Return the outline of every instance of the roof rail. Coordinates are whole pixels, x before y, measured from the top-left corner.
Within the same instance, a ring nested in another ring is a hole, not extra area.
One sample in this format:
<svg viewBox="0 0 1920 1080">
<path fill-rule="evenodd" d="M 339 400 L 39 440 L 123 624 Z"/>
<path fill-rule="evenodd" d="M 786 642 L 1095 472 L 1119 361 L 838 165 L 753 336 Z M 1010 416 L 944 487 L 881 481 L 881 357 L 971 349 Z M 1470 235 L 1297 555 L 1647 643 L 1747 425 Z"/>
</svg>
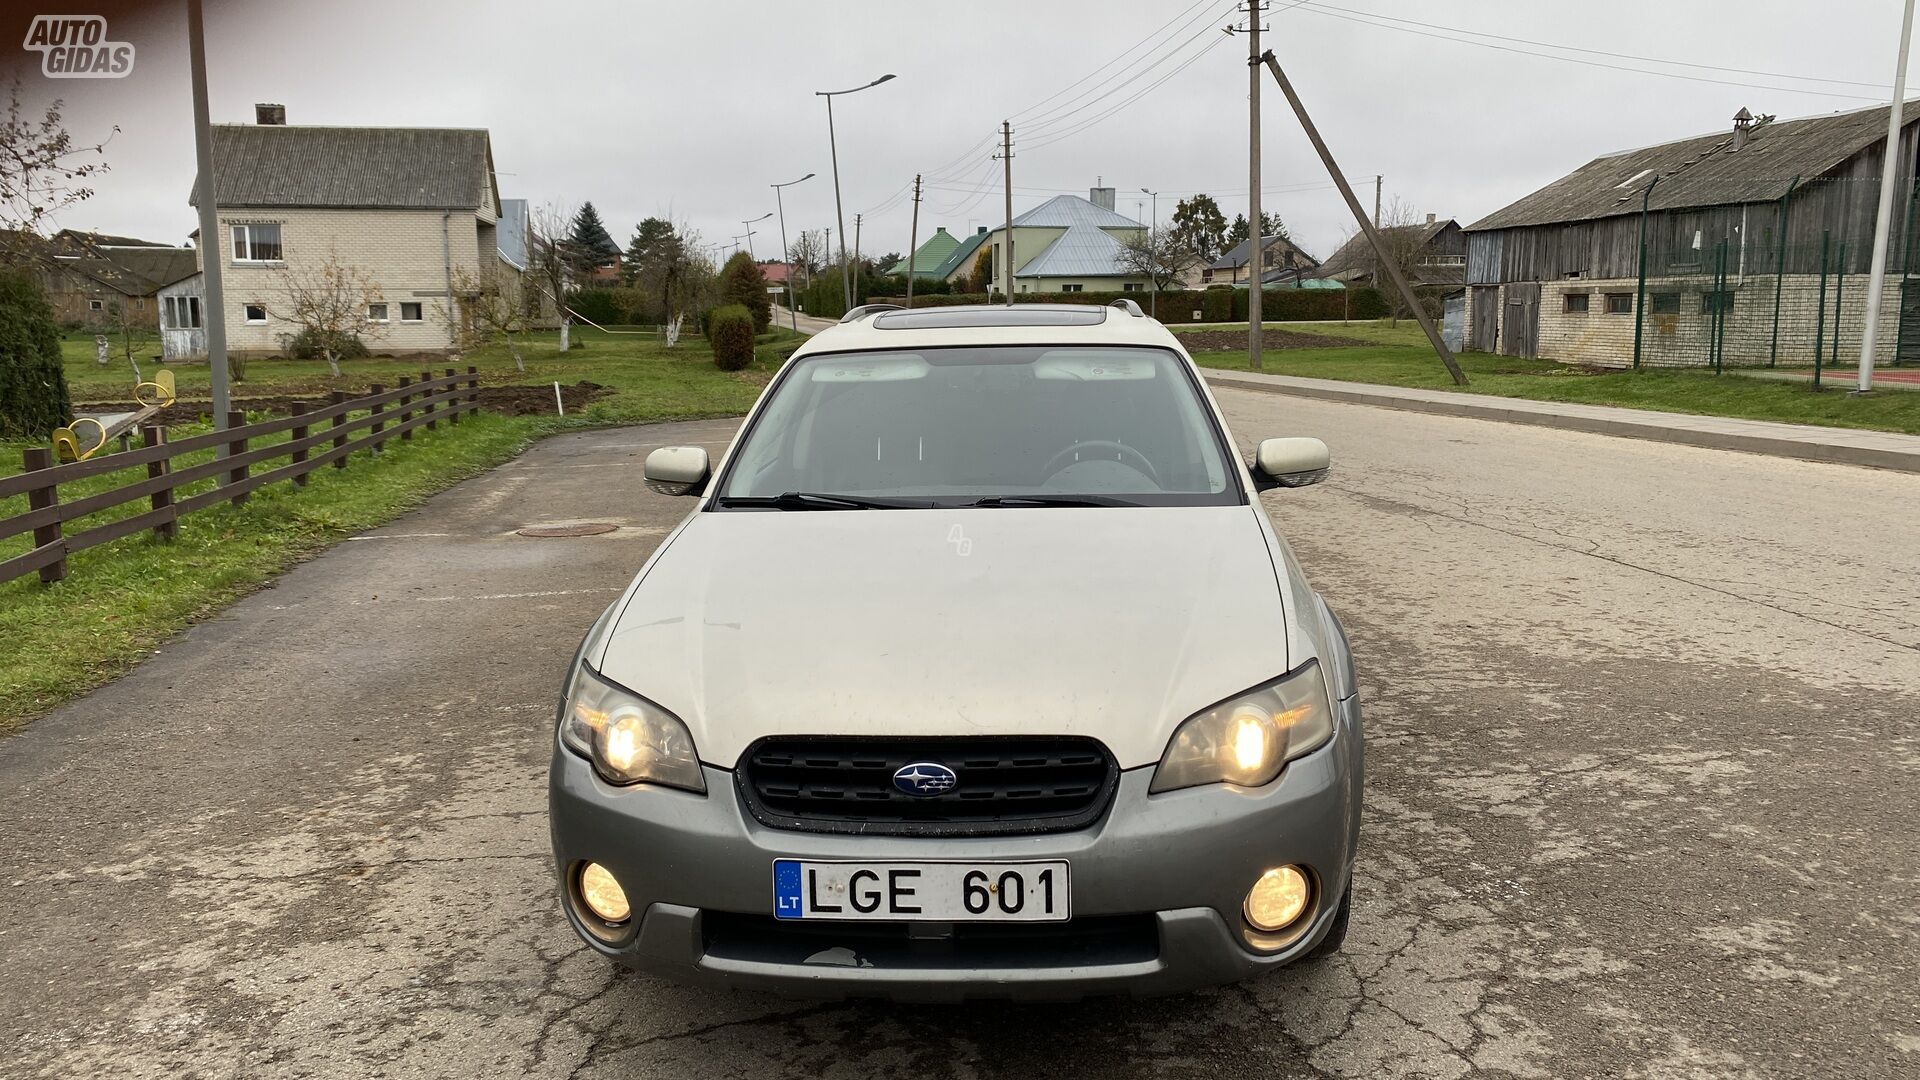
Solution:
<svg viewBox="0 0 1920 1080">
<path fill-rule="evenodd" d="M 1146 317 L 1135 301 L 1129 299 L 1121 298 L 1111 302 L 1108 306 L 1120 309 L 1135 317 Z"/>
<path fill-rule="evenodd" d="M 887 303 L 873 303 L 856 306 L 845 313 L 839 321 L 843 323 L 855 322 L 868 316 L 882 312 L 898 310 L 906 310 L 903 305 Z"/>
</svg>

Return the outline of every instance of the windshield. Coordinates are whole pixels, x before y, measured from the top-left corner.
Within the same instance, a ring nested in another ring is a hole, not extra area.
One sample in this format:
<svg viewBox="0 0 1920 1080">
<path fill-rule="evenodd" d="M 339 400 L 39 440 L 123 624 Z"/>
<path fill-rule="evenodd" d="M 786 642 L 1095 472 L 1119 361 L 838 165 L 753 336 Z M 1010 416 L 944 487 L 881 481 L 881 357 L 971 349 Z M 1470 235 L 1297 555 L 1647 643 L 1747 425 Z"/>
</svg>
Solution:
<svg viewBox="0 0 1920 1080">
<path fill-rule="evenodd" d="M 716 507 L 767 506 L 792 493 L 845 496 L 840 509 L 864 498 L 865 506 L 1182 505 L 1236 503 L 1242 499 L 1224 455 L 1222 439 L 1193 380 L 1173 352 L 1153 348 L 994 346 L 820 355 L 796 360 L 747 434 L 717 492 Z M 778 508 L 831 508 L 823 499 L 787 499 Z"/>
</svg>

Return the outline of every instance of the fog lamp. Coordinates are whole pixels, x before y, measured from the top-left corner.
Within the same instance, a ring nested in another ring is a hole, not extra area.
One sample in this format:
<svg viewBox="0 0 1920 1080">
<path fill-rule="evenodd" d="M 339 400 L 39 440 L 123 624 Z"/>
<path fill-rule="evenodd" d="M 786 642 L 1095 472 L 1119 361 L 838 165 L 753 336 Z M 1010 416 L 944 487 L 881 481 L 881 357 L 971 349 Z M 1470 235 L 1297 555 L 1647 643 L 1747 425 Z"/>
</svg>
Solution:
<svg viewBox="0 0 1920 1080">
<path fill-rule="evenodd" d="M 624 891 L 609 870 L 597 863 L 587 863 L 580 872 L 579 886 L 582 899 L 587 908 L 597 917 L 610 924 L 623 923 L 630 915 L 629 902 Z"/>
<path fill-rule="evenodd" d="M 1296 866 L 1287 865 L 1266 871 L 1255 883 L 1245 901 L 1244 914 L 1249 924 L 1258 930 L 1269 933 L 1281 931 L 1297 920 L 1307 907 L 1311 896 L 1311 888 L 1305 874 Z"/>
</svg>

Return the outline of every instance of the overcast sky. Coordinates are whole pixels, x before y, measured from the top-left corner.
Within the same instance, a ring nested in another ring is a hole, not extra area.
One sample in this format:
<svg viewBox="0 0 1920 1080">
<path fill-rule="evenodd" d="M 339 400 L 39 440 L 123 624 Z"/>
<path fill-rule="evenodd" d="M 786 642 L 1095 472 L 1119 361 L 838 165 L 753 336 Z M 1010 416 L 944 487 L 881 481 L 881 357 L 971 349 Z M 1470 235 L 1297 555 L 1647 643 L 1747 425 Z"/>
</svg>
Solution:
<svg viewBox="0 0 1920 1080">
<path fill-rule="evenodd" d="M 910 205 L 899 195 L 917 170 L 929 175 L 919 228 L 964 234 L 1003 217 L 1000 171 L 985 142 L 1007 116 L 1015 122 L 1014 211 L 1103 182 L 1120 190 L 1118 209 L 1143 220 L 1151 210 L 1141 187 L 1159 188 L 1161 219 L 1189 192 L 1213 193 L 1230 219 L 1247 205 L 1246 43 L 1216 29 L 1235 20 L 1229 0 L 1107 0 L 1100 4 L 920 4 L 823 0 L 784 4 L 408 2 L 245 3 L 207 0 L 209 84 L 215 122 L 251 122 L 254 101 L 284 102 L 291 124 L 487 127 L 504 197 L 567 205 L 592 200 L 621 244 L 649 214 L 684 220 L 724 251 L 747 219 L 775 209 L 770 183 L 819 174 L 786 192 L 787 231 L 835 225 L 825 107 L 812 90 L 850 88 L 889 72 L 898 78 L 835 103 L 846 221 L 865 211 L 861 248 L 870 255 L 907 248 Z M 1373 174 L 1384 174 L 1387 199 L 1467 224 L 1600 154 L 1725 128 L 1739 107 L 1789 118 L 1857 108 L 1888 97 L 1900 20 L 1899 1 L 1619 0 L 1605 6 L 1525 0 L 1273 1 L 1266 36 L 1342 165 L 1370 203 Z M 180 243 L 196 223 L 186 201 L 194 171 L 184 3 L 5 1 L 4 52 L 30 108 L 63 96 L 74 136 L 89 142 L 113 134 L 94 198 L 62 214 L 59 224 Z M 1263 87 L 1265 200 L 1313 255 L 1326 257 L 1353 224 L 1276 87 Z M 137 46 L 135 73 L 124 80 L 48 80 L 19 44 L 34 13 L 106 14 L 110 36 Z M 755 226 L 754 251 L 763 258 L 779 253 L 777 218 Z M 1364 24 L 1356 13 L 1422 23 Z"/>
</svg>

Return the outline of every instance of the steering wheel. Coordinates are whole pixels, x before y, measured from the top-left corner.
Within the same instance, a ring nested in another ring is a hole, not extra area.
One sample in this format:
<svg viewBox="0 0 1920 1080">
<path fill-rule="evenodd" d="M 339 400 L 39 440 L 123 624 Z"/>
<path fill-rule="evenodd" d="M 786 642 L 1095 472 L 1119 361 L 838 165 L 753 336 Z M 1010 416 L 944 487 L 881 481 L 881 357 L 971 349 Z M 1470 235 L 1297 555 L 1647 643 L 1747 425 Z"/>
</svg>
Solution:
<svg viewBox="0 0 1920 1080">
<path fill-rule="evenodd" d="M 1078 455 L 1084 450 L 1101 450 L 1110 452 L 1119 460 L 1149 477 L 1158 488 L 1161 482 L 1157 471 L 1149 460 L 1137 450 L 1118 442 L 1106 440 L 1088 440 L 1073 444 L 1052 457 L 1043 470 L 1047 480 L 1075 462 Z"/>
</svg>

